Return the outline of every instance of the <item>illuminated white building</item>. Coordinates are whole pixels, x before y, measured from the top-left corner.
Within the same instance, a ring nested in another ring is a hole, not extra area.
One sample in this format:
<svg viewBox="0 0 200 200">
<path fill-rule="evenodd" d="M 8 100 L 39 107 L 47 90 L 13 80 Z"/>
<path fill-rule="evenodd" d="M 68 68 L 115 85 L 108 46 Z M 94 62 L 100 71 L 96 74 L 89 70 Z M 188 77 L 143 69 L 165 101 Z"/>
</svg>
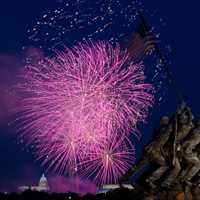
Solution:
<svg viewBox="0 0 200 200">
<path fill-rule="evenodd" d="M 29 189 L 33 191 L 37 191 L 41 192 L 42 191 L 47 192 L 49 191 L 49 187 L 47 179 L 44 174 L 43 174 L 39 181 L 38 185 L 36 186 L 21 186 L 18 188 L 20 191 L 24 191 Z"/>
<path fill-rule="evenodd" d="M 116 189 L 120 187 L 119 184 L 107 184 L 103 185 L 103 187 L 97 192 L 100 193 L 105 193 L 111 190 L 112 190 Z M 132 185 L 128 184 L 123 184 L 123 187 L 126 188 L 130 189 L 134 189 L 134 187 Z"/>
</svg>

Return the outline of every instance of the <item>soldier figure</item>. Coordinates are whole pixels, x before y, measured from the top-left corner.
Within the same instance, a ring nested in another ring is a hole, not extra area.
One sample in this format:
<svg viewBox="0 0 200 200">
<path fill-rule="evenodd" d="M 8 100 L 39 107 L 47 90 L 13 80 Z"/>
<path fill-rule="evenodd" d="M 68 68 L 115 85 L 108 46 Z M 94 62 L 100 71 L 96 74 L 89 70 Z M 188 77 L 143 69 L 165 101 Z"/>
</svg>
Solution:
<svg viewBox="0 0 200 200">
<path fill-rule="evenodd" d="M 169 166 L 168 162 L 167 164 L 166 153 L 164 149 L 164 145 L 168 142 L 169 138 L 173 132 L 173 122 L 170 122 L 169 118 L 167 117 L 162 117 L 160 121 L 160 129 L 159 127 L 158 135 L 152 143 L 145 148 L 145 153 L 151 163 L 155 163 L 161 166 L 157 169 L 157 170 L 153 172 L 149 178 L 147 180 L 151 187 L 155 187 L 154 183 L 168 170 Z"/>
<path fill-rule="evenodd" d="M 199 119 L 196 123 L 196 126 L 191 133 L 188 139 L 184 142 L 182 146 L 183 152 L 183 157 L 186 162 L 187 166 L 187 168 L 182 172 L 181 176 L 180 176 L 182 180 L 188 182 L 197 174 L 200 169 L 200 160 L 198 156 L 198 153 L 194 151 L 196 146 L 199 144 L 200 144 L 200 121 Z"/>
<path fill-rule="evenodd" d="M 165 116 L 161 118 L 160 123 L 160 127 L 158 131 L 158 134 L 154 141 L 144 149 L 144 158 L 140 161 L 138 165 L 134 166 L 120 179 L 120 184 L 124 181 L 125 181 L 131 176 L 132 176 L 143 168 L 146 164 L 151 163 L 155 163 L 159 165 L 161 166 L 150 176 L 150 178 L 146 181 L 148 181 L 151 187 L 155 187 L 154 184 L 154 182 L 160 178 L 168 168 L 168 165 L 166 161 L 165 156 L 163 149 L 163 147 L 166 143 L 168 141 L 169 137 L 173 131 L 173 125 L 168 121 L 170 121 L 168 117 Z"/>
<path fill-rule="evenodd" d="M 182 155 L 180 154 L 181 146 L 183 141 L 186 137 L 190 133 L 194 126 L 192 120 L 193 120 L 193 116 L 189 107 L 188 107 L 184 104 L 183 103 L 179 109 L 178 107 L 177 114 L 177 129 L 175 133 L 175 152 L 173 152 L 174 156 L 173 154 L 173 162 L 172 166 L 174 166 L 174 168 L 172 169 L 167 177 L 161 186 L 164 187 L 168 187 L 175 182 L 181 170 L 181 167 L 180 162 L 182 158 Z M 177 157 L 176 155 L 177 154 Z"/>
</svg>

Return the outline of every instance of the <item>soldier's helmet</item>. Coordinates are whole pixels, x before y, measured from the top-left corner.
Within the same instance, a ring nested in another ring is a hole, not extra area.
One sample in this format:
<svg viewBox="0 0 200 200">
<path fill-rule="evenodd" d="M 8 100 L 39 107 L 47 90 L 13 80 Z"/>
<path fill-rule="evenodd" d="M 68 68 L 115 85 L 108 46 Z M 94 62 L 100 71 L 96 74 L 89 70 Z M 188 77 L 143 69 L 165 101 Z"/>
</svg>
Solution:
<svg viewBox="0 0 200 200">
<path fill-rule="evenodd" d="M 179 115 L 185 110 L 186 106 L 187 105 L 183 102 L 179 107 L 178 105 L 177 111 L 178 116 Z"/>
<path fill-rule="evenodd" d="M 188 122 L 189 118 L 188 114 L 189 113 L 186 112 L 182 113 L 179 117 L 179 122 L 182 124 L 184 124 Z"/>
<path fill-rule="evenodd" d="M 162 117 L 161 117 L 160 121 L 160 125 L 167 125 L 168 124 L 170 119 L 169 118 L 168 116 L 164 116 Z"/>
</svg>

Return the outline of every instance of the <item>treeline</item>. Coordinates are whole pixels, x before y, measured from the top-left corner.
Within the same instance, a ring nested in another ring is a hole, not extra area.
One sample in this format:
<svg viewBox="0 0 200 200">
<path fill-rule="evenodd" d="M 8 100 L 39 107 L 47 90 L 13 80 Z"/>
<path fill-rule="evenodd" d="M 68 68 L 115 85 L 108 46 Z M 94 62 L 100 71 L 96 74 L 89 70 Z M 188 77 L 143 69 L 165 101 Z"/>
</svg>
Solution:
<svg viewBox="0 0 200 200">
<path fill-rule="evenodd" d="M 109 191 L 106 193 L 100 193 L 95 195 L 93 194 L 87 194 L 84 196 L 82 196 L 82 197 L 77 194 L 73 193 L 51 193 L 39 192 L 28 190 L 22 193 L 16 193 L 4 194 L 0 193 L 0 200 L 19 200 L 17 199 L 24 200 L 130 200 L 139 200 L 144 199 L 144 193 L 142 192 L 130 190 L 126 188 L 120 188 L 113 190 Z"/>
</svg>

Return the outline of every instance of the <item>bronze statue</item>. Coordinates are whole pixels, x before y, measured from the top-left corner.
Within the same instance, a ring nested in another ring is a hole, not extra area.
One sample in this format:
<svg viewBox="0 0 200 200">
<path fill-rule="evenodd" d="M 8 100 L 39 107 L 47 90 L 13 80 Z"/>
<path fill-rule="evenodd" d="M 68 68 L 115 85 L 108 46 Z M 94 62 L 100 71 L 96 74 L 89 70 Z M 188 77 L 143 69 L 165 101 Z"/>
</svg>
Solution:
<svg viewBox="0 0 200 200">
<path fill-rule="evenodd" d="M 167 141 L 168 141 L 169 137 L 173 130 L 173 125 L 170 121 L 170 119 L 166 116 L 165 116 L 161 118 L 160 123 L 160 127 L 159 127 L 157 136 L 153 142 L 144 149 L 144 157 L 138 164 L 134 166 L 119 180 L 120 184 L 122 184 L 122 182 L 127 181 L 130 176 L 132 176 L 139 171 L 146 165 L 149 163 L 155 163 L 161 166 L 152 174 L 148 180 L 147 180 L 152 187 L 155 187 L 154 182 L 160 178 L 165 172 L 168 168 L 168 165 L 165 158 L 165 154 L 163 148 Z"/>
<path fill-rule="evenodd" d="M 128 180 L 132 176 L 138 172 L 145 166 L 148 164 L 154 165 L 155 164 L 160 166 L 152 173 L 144 178 L 149 185 L 148 189 L 149 191 L 147 197 L 152 197 L 152 195 L 159 199 L 163 198 L 168 199 L 177 198 L 174 196 L 184 196 L 185 200 L 190 199 L 192 195 L 194 199 L 200 199 L 200 156 L 200 119 L 194 123 L 194 118 L 191 111 L 189 107 L 184 104 L 182 104 L 177 110 L 175 114 L 169 120 L 169 117 L 162 117 L 160 121 L 160 126 L 158 130 L 156 136 L 151 143 L 144 148 L 144 152 L 143 157 L 139 163 L 131 168 L 120 180 L 120 184 Z M 146 184 L 142 186 L 145 188 Z M 176 190 L 177 187 L 180 190 Z M 162 189 L 158 186 L 160 185 Z"/>
</svg>

